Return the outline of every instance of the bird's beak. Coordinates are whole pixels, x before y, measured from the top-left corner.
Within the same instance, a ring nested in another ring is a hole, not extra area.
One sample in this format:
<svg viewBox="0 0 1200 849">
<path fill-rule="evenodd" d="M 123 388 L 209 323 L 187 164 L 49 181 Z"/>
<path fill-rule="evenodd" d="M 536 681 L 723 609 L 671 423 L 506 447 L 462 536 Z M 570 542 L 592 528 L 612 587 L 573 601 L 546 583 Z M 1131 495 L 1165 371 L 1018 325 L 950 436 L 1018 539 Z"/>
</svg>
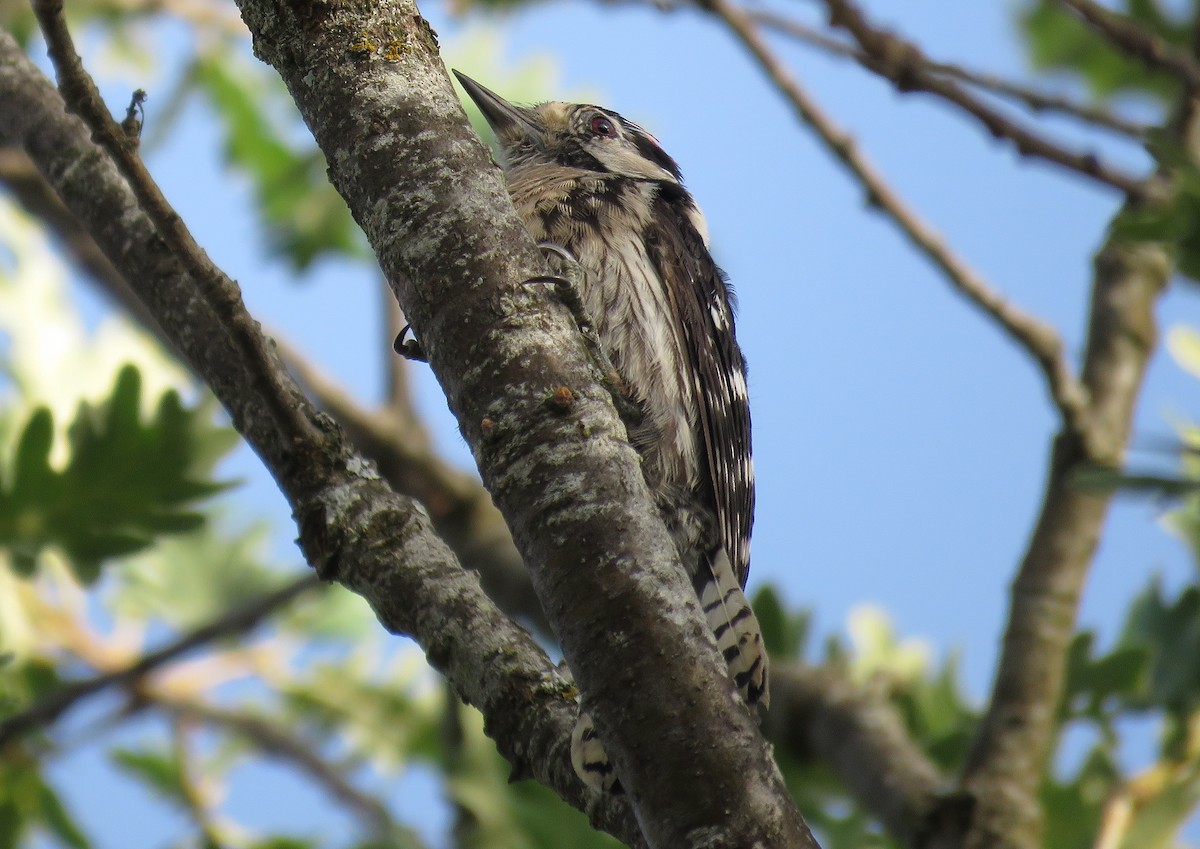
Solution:
<svg viewBox="0 0 1200 849">
<path fill-rule="evenodd" d="M 527 136 L 536 138 L 540 133 L 537 127 L 532 123 L 524 110 L 513 105 L 482 85 L 458 71 L 453 72 L 464 89 L 478 107 L 498 139 Z"/>
</svg>

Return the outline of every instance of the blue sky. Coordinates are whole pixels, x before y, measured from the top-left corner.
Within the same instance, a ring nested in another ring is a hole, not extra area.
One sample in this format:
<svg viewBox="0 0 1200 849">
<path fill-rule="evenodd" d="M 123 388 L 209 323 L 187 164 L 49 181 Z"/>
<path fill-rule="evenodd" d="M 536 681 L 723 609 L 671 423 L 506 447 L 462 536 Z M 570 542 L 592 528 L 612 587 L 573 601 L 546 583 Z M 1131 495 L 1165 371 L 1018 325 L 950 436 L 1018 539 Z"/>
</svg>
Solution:
<svg viewBox="0 0 1200 849">
<path fill-rule="evenodd" d="M 750 364 L 759 493 L 750 584 L 774 583 L 791 605 L 813 608 L 817 635 L 842 631 L 849 611 L 866 603 L 886 608 L 900 634 L 928 640 L 939 654 L 959 654 L 969 695 L 984 699 L 1003 626 L 1008 586 L 1037 510 L 1054 419 L 1034 367 L 904 244 L 891 225 L 865 208 L 861 191 L 817 144 L 728 36 L 693 13 L 572 3 L 536 5 L 519 15 L 487 22 L 503 34 L 498 78 L 534 58 L 552 56 L 559 74 L 545 94 L 567 100 L 585 93 L 650 129 L 682 167 L 689 186 L 708 216 L 715 253 L 739 292 L 739 336 Z M 1059 327 L 1073 355 L 1082 346 L 1090 258 L 1118 201 L 1115 194 L 1039 163 L 1020 162 L 968 119 L 921 95 L 903 96 L 851 65 L 776 41 L 790 66 L 920 213 L 998 289 Z M 202 106 L 192 105 L 171 141 L 151 156 L 151 167 L 206 249 L 241 284 L 254 315 L 299 345 L 364 399 L 377 398 L 389 341 L 377 334 L 378 285 L 369 270 L 324 262 L 303 282 L 256 253 L 248 187 L 226 175 L 215 158 L 217 137 Z M 1192 577 L 1184 547 L 1158 527 L 1163 506 L 1129 498 L 1115 506 L 1085 598 L 1081 622 L 1111 639 L 1130 597 L 1157 571 L 1172 588 Z M 875 0 L 865 7 L 922 43 L 930 55 L 1019 78 L 1027 73 L 1009 4 L 914 0 L 889 20 L 890 4 Z M 1171 436 L 1171 417 L 1200 418 L 1195 384 L 1161 352 L 1153 363 L 1138 417 L 1135 445 L 1152 447 Z M 283 499 L 246 454 L 234 473 L 253 478 L 238 496 L 248 509 L 277 519 L 279 554 L 299 565 Z M 422 372 L 418 398 L 444 451 L 465 465 L 471 461 L 436 385 Z M 1163 325 L 1197 320 L 1200 289 L 1173 288 L 1158 310 Z M 441 7 L 424 7 L 450 58 L 472 25 L 448 19 Z M 1130 168 L 1142 168 L 1145 160 L 1129 147 L 1100 144 Z M 818 5 L 801 2 L 787 10 L 818 23 Z M 1064 140 L 1082 138 L 1070 122 L 1048 124 Z M 115 79 L 116 102 L 141 79 Z M 507 93 L 473 65 L 482 82 Z"/>
</svg>

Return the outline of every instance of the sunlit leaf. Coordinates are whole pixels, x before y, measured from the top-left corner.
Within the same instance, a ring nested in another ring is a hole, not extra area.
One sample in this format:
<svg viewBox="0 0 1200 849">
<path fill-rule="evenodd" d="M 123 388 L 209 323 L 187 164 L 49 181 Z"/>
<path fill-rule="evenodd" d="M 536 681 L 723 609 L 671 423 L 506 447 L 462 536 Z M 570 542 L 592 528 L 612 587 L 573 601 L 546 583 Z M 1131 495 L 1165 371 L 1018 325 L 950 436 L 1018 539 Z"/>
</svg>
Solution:
<svg viewBox="0 0 1200 849">
<path fill-rule="evenodd" d="M 49 410 L 36 410 L 19 439 L 7 485 L 0 485 L 0 544 L 10 549 L 15 570 L 26 574 L 32 570 L 40 550 L 54 544 L 66 554 L 79 580 L 87 583 L 95 580 L 103 560 L 135 552 L 151 545 L 158 536 L 192 530 L 204 523 L 204 515 L 192 508 L 195 503 L 230 486 L 210 479 L 213 466 L 237 441 L 232 431 L 211 424 L 212 409 L 204 403 L 193 410 L 185 409 L 175 391 L 165 392 L 150 420 L 141 421 L 141 383 L 138 371 L 131 366 L 122 369 L 110 398 L 100 405 L 81 404 L 68 432 L 69 456 L 61 471 L 50 464 L 54 428 Z"/>
</svg>

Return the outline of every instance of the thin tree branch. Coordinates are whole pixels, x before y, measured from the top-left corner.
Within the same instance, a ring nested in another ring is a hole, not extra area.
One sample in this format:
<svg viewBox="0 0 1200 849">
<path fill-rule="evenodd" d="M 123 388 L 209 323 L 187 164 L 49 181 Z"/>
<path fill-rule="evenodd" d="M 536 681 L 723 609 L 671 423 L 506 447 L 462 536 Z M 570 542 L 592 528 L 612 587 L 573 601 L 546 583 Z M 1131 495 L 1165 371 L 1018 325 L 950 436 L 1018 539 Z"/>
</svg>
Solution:
<svg viewBox="0 0 1200 849">
<path fill-rule="evenodd" d="M 772 82 L 792 105 L 800 119 L 811 127 L 825 146 L 865 189 L 869 204 L 883 212 L 901 231 L 917 250 L 938 268 L 953 288 L 977 307 L 1034 360 L 1043 375 L 1051 398 L 1064 420 L 1074 423 L 1086 403 L 1082 387 L 1065 360 L 1062 340 L 1055 329 L 1039 318 L 1010 303 L 948 247 L 937 233 L 906 204 L 858 149 L 852 137 L 834 123 L 778 60 L 744 12 L 724 0 L 712 0 L 704 7 L 721 19 L 755 59 Z"/>
<path fill-rule="evenodd" d="M 1059 114 L 1118 133 L 1138 139 L 1144 136 L 1149 127 L 1116 114 L 1107 109 L 1054 94 L 989 73 L 975 70 L 951 63 L 940 62 L 922 56 L 923 67 L 930 73 L 947 77 L 999 96 L 1017 101 L 1036 113 Z M 748 9 L 745 14 L 752 22 L 784 34 L 836 56 L 851 58 L 864 65 L 869 61 L 868 55 L 859 47 L 776 12 L 768 10 Z"/>
<path fill-rule="evenodd" d="M 272 370 L 280 366 L 256 324 L 247 314 L 238 287 L 214 264 L 194 239 L 182 219 L 169 204 L 137 154 L 137 139 L 132 137 L 113 119 L 94 82 L 83 67 L 63 17 L 63 0 L 34 0 L 33 5 L 59 79 L 59 88 L 71 109 L 92 128 L 95 140 L 108 152 L 128 182 L 139 202 L 172 253 L 178 256 L 210 306 L 227 328 L 256 384 L 260 397 L 280 426 L 313 439 L 318 437 L 318 432 L 300 410 L 295 396 L 287 393 L 285 383 L 271 379 Z"/>
<path fill-rule="evenodd" d="M 174 716 L 170 722 L 172 748 L 178 768 L 176 777 L 180 794 L 176 797 L 199 831 L 202 845 L 211 849 L 223 849 L 227 841 L 223 839 L 225 830 L 212 809 L 214 805 L 202 785 L 203 777 L 195 775 L 199 770 L 194 767 L 195 758 L 190 742 L 188 725 L 180 716 Z"/>
<path fill-rule="evenodd" d="M 917 46 L 897 36 L 871 26 L 857 6 L 849 0 L 825 0 L 833 24 L 846 29 L 856 40 L 866 55 L 864 66 L 891 81 L 900 92 L 922 91 L 938 96 L 976 118 L 993 137 L 1012 143 L 1020 155 L 1054 163 L 1068 170 L 1119 190 L 1134 203 L 1142 200 L 1149 188 L 1147 181 L 1124 172 L 1101 161 L 1095 153 L 1076 153 L 1024 126 L 1013 121 L 1001 112 L 952 81 L 928 72 L 929 62 Z"/>
<path fill-rule="evenodd" d="M 333 423 L 315 410 L 278 364 L 266 378 L 284 383 L 299 408 L 320 431 L 319 440 L 289 431 L 268 413 L 259 392 L 262 377 L 249 374 L 224 322 L 198 293 L 180 261 L 170 253 L 113 163 L 91 140 L 91 130 L 66 112 L 60 96 L 9 35 L 0 31 L 0 106 L 5 134 L 21 144 L 76 217 L 81 221 L 230 413 L 234 423 L 267 465 L 299 516 L 300 541 L 310 561 L 365 598 L 388 630 L 413 635 L 463 698 L 483 712 L 489 733 L 518 774 L 533 776 L 590 816 L 592 823 L 634 846 L 645 845 L 626 799 L 590 797 L 570 767 L 566 748 L 576 713 L 567 687 L 543 651 L 492 603 L 434 532 L 425 512 L 411 500 L 396 495 L 381 482 L 368 461 L 356 455 Z M 411 19 L 396 20 L 396 27 L 411 26 Z M 531 245 L 529 256 L 542 260 Z"/>
<path fill-rule="evenodd" d="M 1191 91 L 1200 90 L 1200 65 L 1194 58 L 1164 42 L 1157 36 L 1131 20 L 1115 13 L 1090 0 L 1058 0 L 1061 4 L 1072 10 L 1084 21 L 1119 49 L 1140 60 L 1150 69 L 1164 71 L 1177 78 Z"/>
<path fill-rule="evenodd" d="M 1064 428 L 1054 439 L 1042 508 L 1012 588 L 1009 615 L 989 703 L 970 750 L 961 785 L 979 800 L 966 849 L 1034 849 L 1042 845 L 1041 785 L 1050 755 L 1069 647 L 1084 586 L 1112 499 L 1111 493 L 1088 492 L 1075 484 L 1078 473 L 1097 466 L 1121 468 L 1130 436 L 1135 407 L 1149 360 L 1158 345 L 1154 309 L 1173 272 L 1172 248 L 1159 242 L 1140 242 L 1123 235 L 1116 226 L 1095 257 L 1087 339 L 1081 376 L 1089 401 L 1076 429 Z M 1181 149 L 1192 150 L 1200 134 L 1198 102 L 1185 95 L 1167 132 L 1179 139 Z M 1180 190 L 1171 165 L 1161 163 L 1158 175 L 1167 194 Z M 1117 218 L 1131 212 L 1128 205 Z"/>
<path fill-rule="evenodd" d="M 22 736 L 57 721 L 67 712 L 87 698 L 113 688 L 130 687 L 140 679 L 193 650 L 227 637 L 243 634 L 258 626 L 269 616 L 299 596 L 317 587 L 321 583 L 314 575 L 306 575 L 280 589 L 248 603 L 213 621 L 180 636 L 160 649 L 142 656 L 136 661 L 122 668 L 71 684 L 41 700 L 29 708 L 0 720 L 0 749 Z"/>
<path fill-rule="evenodd" d="M 156 688 L 140 687 L 137 696 L 187 719 L 199 721 L 243 738 L 265 754 L 292 764 L 339 803 L 351 811 L 360 823 L 364 833 L 381 842 L 393 842 L 412 847 L 421 846 L 421 841 L 415 832 L 397 823 L 386 806 L 375 796 L 356 787 L 345 774 L 343 769 L 325 760 L 305 742 L 286 732 L 275 722 L 241 711 L 215 706 L 193 698 L 187 698 L 163 692 Z"/>
<path fill-rule="evenodd" d="M 462 563 L 480 574 L 484 589 L 506 613 L 534 626 L 544 637 L 553 637 L 527 571 L 503 520 L 477 477 L 441 460 L 432 449 L 431 440 L 409 397 L 408 364 L 391 350 L 390 338 L 400 329 L 395 326 L 382 350 L 396 366 L 389 381 L 392 400 L 382 411 L 368 411 L 287 341 L 277 336 L 272 339 L 285 362 L 311 397 L 343 426 L 356 446 L 379 467 L 380 474 L 399 492 L 420 500 L 433 519 L 438 533 L 449 543 Z M 159 339 L 186 366 L 186 360 L 87 231 L 63 204 L 23 150 L 11 146 L 0 148 L 0 178 L 27 211 L 48 225 L 97 287 Z M 391 293 L 380 287 L 394 317 L 400 312 Z M 0 144 L 7 144 L 4 127 L 0 127 Z"/>
</svg>

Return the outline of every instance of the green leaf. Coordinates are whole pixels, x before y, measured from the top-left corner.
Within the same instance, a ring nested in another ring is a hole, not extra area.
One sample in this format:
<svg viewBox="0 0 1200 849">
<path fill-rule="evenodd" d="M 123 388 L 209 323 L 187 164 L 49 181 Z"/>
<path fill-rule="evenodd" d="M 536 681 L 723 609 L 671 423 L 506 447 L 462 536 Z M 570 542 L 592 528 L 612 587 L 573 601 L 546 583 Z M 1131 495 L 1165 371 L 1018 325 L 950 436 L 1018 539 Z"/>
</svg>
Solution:
<svg viewBox="0 0 1200 849">
<path fill-rule="evenodd" d="M 1180 498 L 1200 493 L 1200 479 L 1167 476 L 1152 474 L 1135 474 L 1109 468 L 1093 467 L 1079 470 L 1073 478 L 1072 483 L 1081 489 L 1093 492 L 1108 493 L 1119 490 L 1131 493 L 1143 494 L 1169 498 Z"/>
<path fill-rule="evenodd" d="M 292 836 L 276 835 L 248 844 L 248 849 L 314 849 L 317 844 L 310 840 Z"/>
<path fill-rule="evenodd" d="M 188 802 L 188 796 L 181 779 L 182 773 L 180 764 L 174 756 L 166 751 L 138 750 L 122 748 L 115 748 L 109 751 L 109 756 L 113 763 L 142 782 L 165 799 L 186 806 Z"/>
<path fill-rule="evenodd" d="M 1189 153 L 1175 142 L 1158 133 L 1148 140 L 1148 148 L 1156 160 L 1172 166 L 1175 172 L 1175 190 L 1168 202 L 1147 207 L 1125 209 L 1112 221 L 1111 230 L 1113 238 L 1133 242 L 1150 242 L 1166 244 L 1173 251 L 1178 273 L 1191 281 L 1200 280 L 1200 172 Z"/>
<path fill-rule="evenodd" d="M 811 622 L 811 615 L 803 610 L 795 614 L 789 614 L 776 590 L 771 585 L 765 585 L 755 594 L 752 605 L 759 623 L 768 656 L 780 658 L 799 658 L 803 656 Z"/>
<path fill-rule="evenodd" d="M 1054 0 L 1035 0 L 1020 17 L 1020 23 L 1026 37 L 1026 46 L 1032 63 L 1037 69 L 1067 71 L 1079 76 L 1097 97 L 1107 97 L 1120 92 L 1134 92 L 1146 94 L 1164 103 L 1172 103 L 1180 87 L 1170 75 L 1147 69 L 1143 63 L 1115 47 L 1106 39 Z M 1133 21 L 1167 43 L 1187 49 L 1187 26 L 1173 24 L 1151 0 L 1133 0 L 1125 5 Z"/>
<path fill-rule="evenodd" d="M 334 733 L 344 734 L 353 756 L 371 762 L 381 769 L 393 769 L 415 758 L 437 763 L 442 760 L 441 723 L 436 696 L 418 697 L 414 692 L 413 668 L 407 665 L 398 666 L 391 675 L 381 675 L 373 658 L 361 653 L 330 663 L 311 664 L 304 679 L 296 678 L 282 691 L 288 714 L 308 728 L 316 740 Z"/>
<path fill-rule="evenodd" d="M 1200 800 L 1200 771 L 1193 765 L 1171 771 L 1168 779 L 1169 785 L 1156 794 L 1148 803 L 1138 808 L 1121 844 L 1121 849 L 1173 849 L 1180 845 L 1176 840 L 1176 836 L 1182 826 L 1191 819 Z"/>
<path fill-rule="evenodd" d="M 1150 658 L 1149 686 L 1144 696 L 1132 702 L 1142 707 L 1162 707 L 1180 717 L 1185 717 L 1200 707 L 1200 586 L 1186 587 L 1173 602 L 1163 598 L 1160 582 L 1156 577 L 1147 589 L 1136 599 L 1131 607 L 1119 644 L 1144 647 Z"/>
<path fill-rule="evenodd" d="M 18 749 L 10 747 L 4 759 L 0 759 L 0 849 L 14 849 L 34 843 L 27 838 L 38 831 L 48 832 L 55 837 L 58 844 L 76 849 L 89 849 L 91 842 L 76 823 L 51 786 L 45 782 L 39 768 L 41 764 Z"/>
<path fill-rule="evenodd" d="M 69 456 L 61 471 L 50 465 L 54 426 L 49 410 L 35 411 L 18 440 L 9 486 L 0 485 L 0 544 L 10 549 L 15 570 L 25 575 L 31 572 L 41 549 L 54 545 L 66 554 L 78 579 L 87 584 L 97 579 L 101 562 L 147 548 L 160 536 L 185 532 L 204 524 L 204 515 L 191 508 L 195 502 L 229 488 L 230 484 L 211 480 L 213 465 L 236 443 L 237 437 L 230 429 L 213 425 L 211 401 L 188 411 L 173 390 L 163 394 L 150 420 L 142 423 L 140 374 L 130 365 L 120 371 L 110 399 L 98 405 L 81 404 L 68 432 Z"/>
<path fill-rule="evenodd" d="M 1146 689 L 1150 668 L 1151 652 L 1145 645 L 1122 641 L 1109 654 L 1093 658 L 1094 634 L 1088 630 L 1075 635 L 1068 652 L 1068 665 L 1061 703 L 1060 714 L 1063 721 L 1075 717 L 1085 717 L 1095 721 L 1107 736 L 1113 737 L 1112 719 L 1117 707 L 1140 701 Z"/>
<path fill-rule="evenodd" d="M 41 818 L 44 825 L 61 843 L 74 849 L 88 849 L 90 842 L 75 823 L 57 795 L 48 785 L 43 784 L 41 790 Z"/>
<path fill-rule="evenodd" d="M 294 268 L 303 270 L 326 254 L 346 254 L 360 259 L 367 256 L 365 243 L 344 202 L 328 180 L 326 161 L 312 140 L 303 147 L 290 143 L 276 121 L 269 120 L 270 106 L 288 106 L 288 120 L 300 125 L 279 77 L 262 72 L 258 66 L 246 66 L 225 54 L 207 56 L 196 63 L 193 69 L 195 83 L 213 105 L 224 132 L 224 157 L 228 164 L 251 179 L 271 252 L 287 259 Z"/>
<path fill-rule="evenodd" d="M 1044 835 L 1042 845 L 1056 849 L 1092 849 L 1100 825 L 1104 805 L 1120 777 L 1110 752 L 1104 746 L 1096 746 L 1091 751 L 1076 775 L 1061 781 L 1051 776 L 1042 786 L 1042 808 L 1045 813 Z"/>
<path fill-rule="evenodd" d="M 937 764 L 949 770 L 956 769 L 963 761 L 977 722 L 977 716 L 963 697 L 958 683 L 959 673 L 957 658 L 951 656 L 935 674 L 910 681 L 894 690 L 891 698 L 900 710 L 913 737 Z"/>
</svg>

